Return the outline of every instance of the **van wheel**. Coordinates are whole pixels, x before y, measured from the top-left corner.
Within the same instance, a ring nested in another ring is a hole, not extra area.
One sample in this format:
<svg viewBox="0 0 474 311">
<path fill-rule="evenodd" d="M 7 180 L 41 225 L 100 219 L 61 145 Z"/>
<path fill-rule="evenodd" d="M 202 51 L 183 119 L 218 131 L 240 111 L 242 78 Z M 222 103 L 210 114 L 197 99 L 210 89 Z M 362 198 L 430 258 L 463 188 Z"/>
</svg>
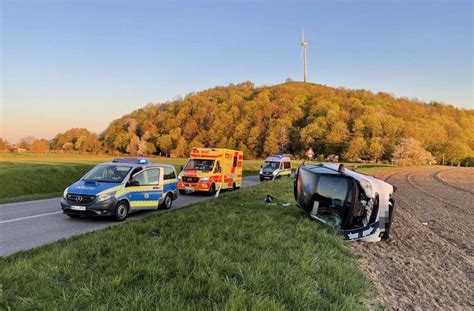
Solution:
<svg viewBox="0 0 474 311">
<path fill-rule="evenodd" d="M 166 210 L 170 209 L 172 207 L 172 203 L 173 201 L 170 194 L 167 194 L 162 204 L 162 208 Z"/>
<path fill-rule="evenodd" d="M 213 195 L 217 192 L 216 191 L 215 185 L 216 184 L 212 183 L 209 190 L 208 191 L 208 195 L 212 196 Z"/>
<path fill-rule="evenodd" d="M 234 191 L 238 189 L 235 182 L 234 182 L 232 186 L 232 191 Z"/>
<path fill-rule="evenodd" d="M 126 201 L 123 201 L 119 202 L 115 209 L 114 220 L 119 222 L 123 221 L 127 218 L 129 209 L 128 203 Z"/>
<path fill-rule="evenodd" d="M 186 190 L 182 189 L 179 189 L 179 193 L 182 195 L 185 195 L 186 194 Z"/>
</svg>

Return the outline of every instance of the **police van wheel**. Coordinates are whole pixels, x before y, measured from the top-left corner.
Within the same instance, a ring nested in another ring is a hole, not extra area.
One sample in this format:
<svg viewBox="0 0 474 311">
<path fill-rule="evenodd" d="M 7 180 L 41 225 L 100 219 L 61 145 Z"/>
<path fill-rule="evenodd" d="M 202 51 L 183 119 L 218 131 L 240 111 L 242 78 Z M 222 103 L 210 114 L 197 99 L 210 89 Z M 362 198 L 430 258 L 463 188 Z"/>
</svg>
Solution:
<svg viewBox="0 0 474 311">
<path fill-rule="evenodd" d="M 208 191 L 208 195 L 212 196 L 213 195 L 217 192 L 216 191 L 215 185 L 216 184 L 212 183 Z"/>
<path fill-rule="evenodd" d="M 116 207 L 114 216 L 114 220 L 117 221 L 124 221 L 126 218 L 128 214 L 128 204 L 124 201 L 120 201 Z"/>
<path fill-rule="evenodd" d="M 167 194 L 162 204 L 162 208 L 166 210 L 170 209 L 172 207 L 172 203 L 173 201 L 170 194 Z"/>
<path fill-rule="evenodd" d="M 185 195 L 186 193 L 187 192 L 183 189 L 180 189 L 179 192 L 181 195 Z"/>
</svg>

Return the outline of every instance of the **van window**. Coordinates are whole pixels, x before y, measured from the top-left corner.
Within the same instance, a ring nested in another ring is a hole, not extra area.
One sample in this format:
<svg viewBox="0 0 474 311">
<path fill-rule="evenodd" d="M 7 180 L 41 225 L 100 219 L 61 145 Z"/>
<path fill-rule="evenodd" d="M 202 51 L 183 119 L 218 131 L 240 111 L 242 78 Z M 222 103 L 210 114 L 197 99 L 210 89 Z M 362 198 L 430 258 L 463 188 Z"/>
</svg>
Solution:
<svg viewBox="0 0 474 311">
<path fill-rule="evenodd" d="M 176 179 L 176 175 L 174 170 L 175 169 L 166 167 L 164 170 L 164 180 Z"/>
<path fill-rule="evenodd" d="M 286 169 L 290 169 L 291 167 L 291 166 L 290 162 L 284 162 L 284 168 Z"/>
<path fill-rule="evenodd" d="M 146 186 L 157 185 L 159 182 L 160 169 L 147 169 L 140 172 L 133 177 L 133 181 L 138 181 L 140 184 L 140 186 Z"/>
<path fill-rule="evenodd" d="M 235 156 L 233 159 L 233 167 L 237 167 L 238 162 L 238 158 Z"/>
<path fill-rule="evenodd" d="M 220 173 L 222 172 L 220 164 L 220 161 L 217 161 L 214 171 L 214 173 Z"/>
</svg>

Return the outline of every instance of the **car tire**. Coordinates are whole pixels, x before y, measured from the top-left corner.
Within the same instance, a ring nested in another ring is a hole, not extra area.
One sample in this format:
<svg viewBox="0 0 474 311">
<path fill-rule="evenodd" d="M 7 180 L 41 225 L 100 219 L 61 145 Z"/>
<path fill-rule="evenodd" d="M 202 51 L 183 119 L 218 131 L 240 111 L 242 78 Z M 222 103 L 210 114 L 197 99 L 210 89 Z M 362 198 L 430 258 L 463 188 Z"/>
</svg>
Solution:
<svg viewBox="0 0 474 311">
<path fill-rule="evenodd" d="M 208 191 L 208 195 L 211 196 L 215 194 L 216 192 L 216 188 L 214 183 L 212 183 Z"/>
<path fill-rule="evenodd" d="M 264 178 L 260 177 L 260 182 L 263 182 L 264 180 Z"/>
<path fill-rule="evenodd" d="M 232 186 L 232 191 L 236 191 L 238 189 L 235 182 L 234 182 Z"/>
<path fill-rule="evenodd" d="M 75 219 L 76 218 L 80 218 L 81 216 L 80 215 L 68 214 L 66 215 L 69 217 Z"/>
<path fill-rule="evenodd" d="M 161 206 L 164 210 L 167 210 L 171 209 L 173 200 L 172 199 L 171 195 L 168 193 L 165 198 Z"/>
<path fill-rule="evenodd" d="M 117 205 L 115 209 L 114 218 L 114 220 L 119 222 L 123 221 L 127 218 L 129 209 L 128 203 L 125 201 L 120 201 Z"/>
<path fill-rule="evenodd" d="M 186 194 L 186 190 L 182 189 L 179 189 L 179 193 L 182 195 L 185 195 Z"/>
</svg>

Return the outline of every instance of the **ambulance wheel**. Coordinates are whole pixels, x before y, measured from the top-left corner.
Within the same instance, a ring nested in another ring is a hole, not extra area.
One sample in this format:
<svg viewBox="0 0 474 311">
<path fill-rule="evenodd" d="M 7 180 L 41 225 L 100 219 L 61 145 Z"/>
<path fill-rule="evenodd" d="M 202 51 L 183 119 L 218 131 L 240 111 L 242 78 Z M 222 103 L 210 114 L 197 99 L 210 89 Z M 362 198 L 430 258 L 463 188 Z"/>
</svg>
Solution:
<svg viewBox="0 0 474 311">
<path fill-rule="evenodd" d="M 217 192 L 216 191 L 215 185 L 216 184 L 212 183 L 208 191 L 208 195 L 212 196 L 213 195 Z"/>
<path fill-rule="evenodd" d="M 163 202 L 161 207 L 166 210 L 170 209 L 172 206 L 172 202 L 173 202 L 172 198 L 170 194 L 167 194 Z"/>
<path fill-rule="evenodd" d="M 232 186 L 232 191 L 234 191 L 238 189 L 235 182 L 234 182 Z"/>
<path fill-rule="evenodd" d="M 67 214 L 68 217 L 73 218 L 79 218 L 82 216 L 79 215 Z"/>
<path fill-rule="evenodd" d="M 120 222 L 125 220 L 128 215 L 128 213 L 129 207 L 127 202 L 126 201 L 122 201 L 117 204 L 114 215 L 114 220 Z"/>
<path fill-rule="evenodd" d="M 179 193 L 182 195 L 185 195 L 186 193 L 187 192 L 183 189 L 179 189 Z"/>
</svg>

